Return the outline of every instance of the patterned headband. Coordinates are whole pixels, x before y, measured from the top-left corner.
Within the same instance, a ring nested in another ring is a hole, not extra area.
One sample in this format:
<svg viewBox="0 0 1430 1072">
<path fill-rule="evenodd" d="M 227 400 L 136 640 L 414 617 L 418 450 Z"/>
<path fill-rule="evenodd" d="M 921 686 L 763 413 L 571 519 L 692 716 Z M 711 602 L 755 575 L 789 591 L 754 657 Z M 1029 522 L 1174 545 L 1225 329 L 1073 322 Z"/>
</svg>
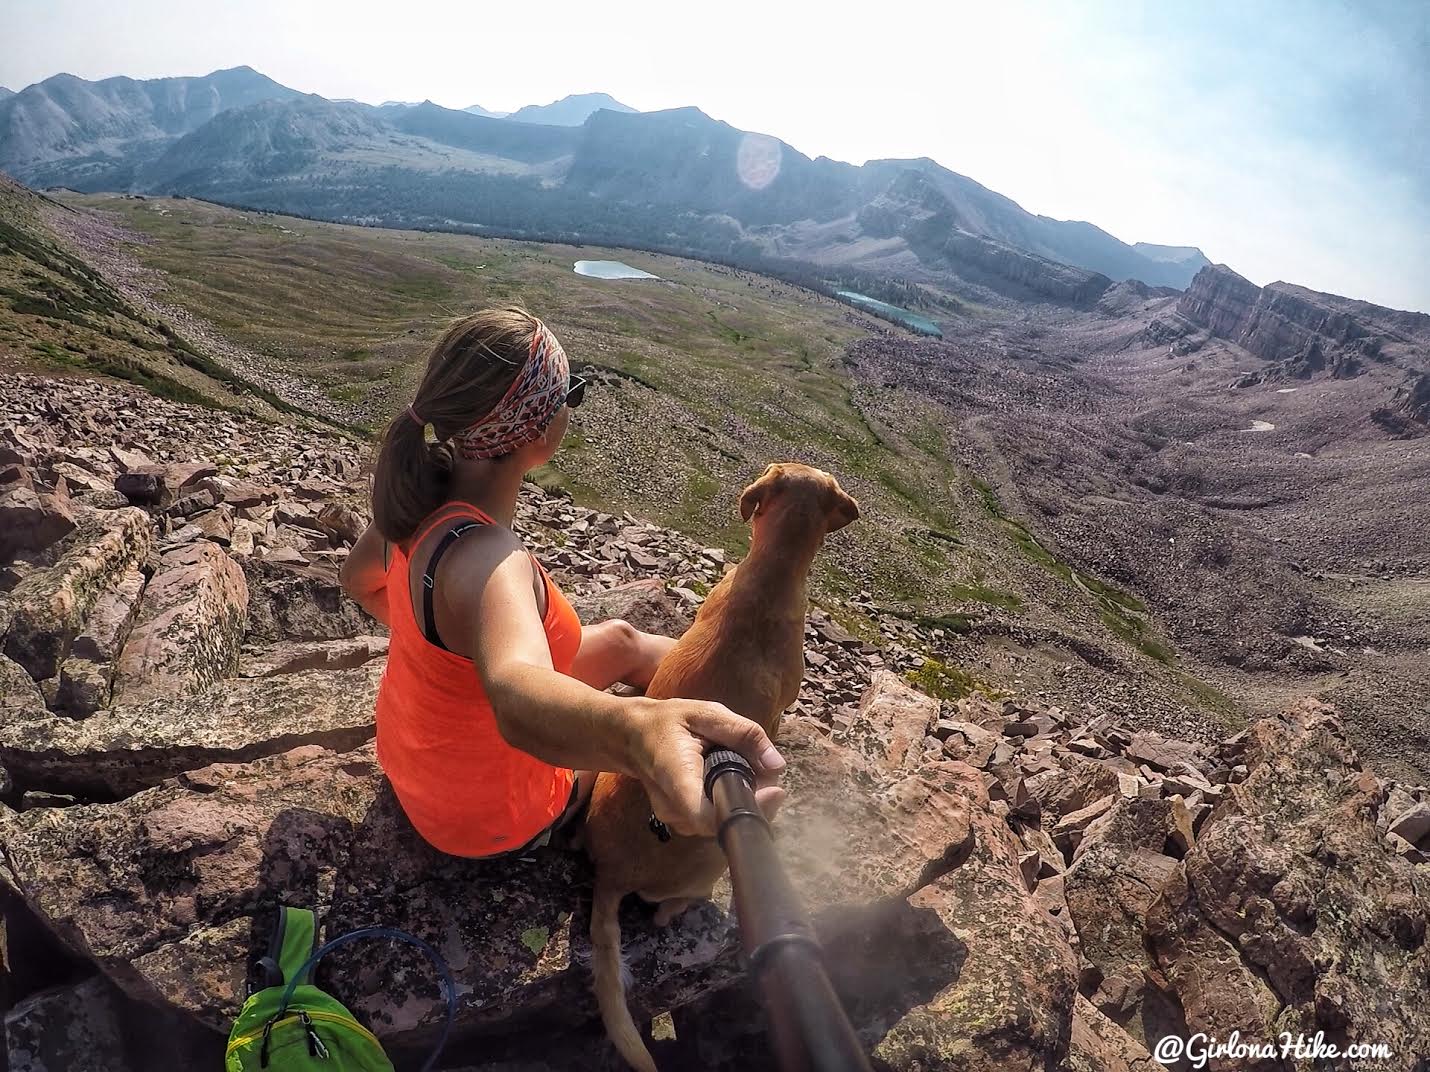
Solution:
<svg viewBox="0 0 1430 1072">
<path fill-rule="evenodd" d="M 538 319 L 527 360 L 502 399 L 486 416 L 452 438 L 460 456 L 467 459 L 500 457 L 538 438 L 549 424 L 565 401 L 569 385 L 569 363 L 562 346 L 546 326 Z"/>
</svg>

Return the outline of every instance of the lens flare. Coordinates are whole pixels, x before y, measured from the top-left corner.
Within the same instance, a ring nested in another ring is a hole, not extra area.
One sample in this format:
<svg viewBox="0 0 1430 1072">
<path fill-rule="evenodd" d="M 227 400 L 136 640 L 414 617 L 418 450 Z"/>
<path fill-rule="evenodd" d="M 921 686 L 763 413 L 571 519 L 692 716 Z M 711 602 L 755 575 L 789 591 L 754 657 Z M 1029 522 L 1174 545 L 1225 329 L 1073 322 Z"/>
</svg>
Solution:
<svg viewBox="0 0 1430 1072">
<path fill-rule="evenodd" d="M 782 145 L 776 138 L 756 133 L 746 133 L 741 140 L 738 150 L 736 165 L 738 177 L 744 185 L 753 190 L 762 190 L 773 182 L 779 173 L 782 161 Z"/>
</svg>

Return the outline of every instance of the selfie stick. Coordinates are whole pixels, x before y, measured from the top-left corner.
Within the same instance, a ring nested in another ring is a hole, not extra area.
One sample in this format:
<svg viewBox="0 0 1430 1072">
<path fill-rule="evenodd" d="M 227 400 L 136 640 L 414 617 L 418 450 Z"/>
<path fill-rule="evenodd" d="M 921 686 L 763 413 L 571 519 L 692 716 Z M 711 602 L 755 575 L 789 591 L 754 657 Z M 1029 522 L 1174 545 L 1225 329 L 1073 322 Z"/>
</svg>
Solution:
<svg viewBox="0 0 1430 1072">
<path fill-rule="evenodd" d="M 870 1065 L 826 973 L 821 950 L 795 891 L 778 858 L 769 825 L 755 802 L 753 769 L 743 756 L 720 749 L 705 757 L 704 787 L 717 812 L 719 842 L 728 860 L 743 949 L 769 1014 L 776 1055 L 783 1072 L 871 1072 Z"/>
</svg>

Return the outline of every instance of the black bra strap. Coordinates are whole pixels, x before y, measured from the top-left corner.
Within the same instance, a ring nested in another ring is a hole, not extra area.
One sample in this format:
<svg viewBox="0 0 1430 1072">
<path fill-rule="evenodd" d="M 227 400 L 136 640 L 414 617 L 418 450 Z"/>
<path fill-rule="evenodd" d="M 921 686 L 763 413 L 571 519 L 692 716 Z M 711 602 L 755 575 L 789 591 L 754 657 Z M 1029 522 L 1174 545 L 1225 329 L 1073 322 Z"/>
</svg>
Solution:
<svg viewBox="0 0 1430 1072">
<path fill-rule="evenodd" d="M 446 533 L 433 551 L 422 579 L 423 587 L 424 633 L 427 640 L 445 651 L 450 651 L 438 635 L 434 611 L 433 596 L 436 569 L 441 558 L 451 544 L 471 530 L 482 526 L 484 522 L 474 521 L 467 521 L 455 526 Z"/>
</svg>

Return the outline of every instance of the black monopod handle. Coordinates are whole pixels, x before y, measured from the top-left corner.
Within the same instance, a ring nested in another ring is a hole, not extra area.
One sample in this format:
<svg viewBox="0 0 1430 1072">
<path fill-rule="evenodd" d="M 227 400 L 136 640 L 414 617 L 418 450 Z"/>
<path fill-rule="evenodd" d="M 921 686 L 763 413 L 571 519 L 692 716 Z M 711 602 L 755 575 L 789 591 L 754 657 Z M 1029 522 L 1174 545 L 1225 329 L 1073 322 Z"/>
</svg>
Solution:
<svg viewBox="0 0 1430 1072">
<path fill-rule="evenodd" d="M 871 1072 L 871 1067 L 824 969 L 822 952 L 798 896 L 778 857 L 770 829 L 754 798 L 754 770 L 742 756 L 729 750 L 716 750 L 705 757 L 704 788 L 716 808 L 719 842 L 728 860 L 743 949 L 768 1011 L 777 1059 L 784 1072 Z"/>
</svg>

